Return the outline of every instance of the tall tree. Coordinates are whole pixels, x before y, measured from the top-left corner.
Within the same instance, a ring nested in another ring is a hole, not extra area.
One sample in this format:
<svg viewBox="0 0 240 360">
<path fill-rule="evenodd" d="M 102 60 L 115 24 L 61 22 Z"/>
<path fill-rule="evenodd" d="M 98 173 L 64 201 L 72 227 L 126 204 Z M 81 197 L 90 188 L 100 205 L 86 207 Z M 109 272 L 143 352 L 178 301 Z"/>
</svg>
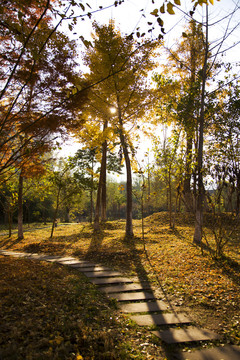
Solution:
<svg viewBox="0 0 240 360">
<path fill-rule="evenodd" d="M 202 25 L 197 23 L 192 19 L 189 24 L 177 46 L 172 50 L 167 49 L 168 57 L 168 61 L 164 68 L 163 75 L 153 77 L 158 85 L 160 91 L 165 93 L 161 98 L 160 103 L 161 110 L 165 113 L 160 115 L 164 122 L 168 121 L 175 123 L 178 127 L 184 131 L 185 137 L 185 165 L 183 187 L 182 191 L 185 205 L 187 211 L 193 211 L 193 199 L 191 187 L 192 177 L 194 169 L 193 165 L 195 161 L 193 152 L 197 142 L 196 138 L 197 126 L 197 121 L 200 111 L 200 82 L 199 73 L 202 69 L 204 58 L 204 38 L 202 30 Z M 172 77 L 169 77 L 169 72 Z"/>
<path fill-rule="evenodd" d="M 53 7 L 57 1 L 34 0 L 23 2 L 17 0 L 11 1 L 6 0 L 0 7 L 1 12 L 0 31 L 2 42 L 2 50 L 0 55 L 1 73 L 1 81 L 0 104 L 1 109 L 0 124 L 0 173 L 7 171 L 12 166 L 16 166 L 16 162 L 24 161 L 25 152 L 24 148 L 29 147 L 30 143 L 37 137 L 43 139 L 54 131 L 62 131 L 65 126 L 73 126 L 76 118 L 73 113 L 73 108 L 79 108 L 82 103 L 80 91 L 76 90 L 70 97 L 66 96 L 68 89 L 72 87 L 79 88 L 79 81 L 74 70 L 76 66 L 76 57 L 75 44 L 64 35 L 57 31 L 58 24 L 54 27 L 52 23 L 52 12 L 60 15 L 61 10 Z"/>
<path fill-rule="evenodd" d="M 125 161 L 127 180 L 127 202 L 126 225 L 126 236 L 133 236 L 132 217 L 132 184 L 131 153 L 133 149 L 130 129 L 136 129 L 138 125 L 138 120 L 145 112 L 148 106 L 151 102 L 151 93 L 147 86 L 147 77 L 148 71 L 152 69 L 154 65 L 151 55 L 156 44 L 150 42 L 137 44 L 131 36 L 123 36 L 114 27 L 113 21 L 108 25 L 100 26 L 94 23 L 95 34 L 92 48 L 87 49 L 85 60 L 90 70 L 90 74 L 86 77 L 97 82 L 104 78 L 107 79 L 99 84 L 93 89 L 91 96 L 91 107 L 97 112 L 99 117 L 103 122 L 108 120 L 108 131 L 105 131 L 111 138 L 118 137 Z M 110 114 L 111 109 L 115 111 Z"/>
</svg>

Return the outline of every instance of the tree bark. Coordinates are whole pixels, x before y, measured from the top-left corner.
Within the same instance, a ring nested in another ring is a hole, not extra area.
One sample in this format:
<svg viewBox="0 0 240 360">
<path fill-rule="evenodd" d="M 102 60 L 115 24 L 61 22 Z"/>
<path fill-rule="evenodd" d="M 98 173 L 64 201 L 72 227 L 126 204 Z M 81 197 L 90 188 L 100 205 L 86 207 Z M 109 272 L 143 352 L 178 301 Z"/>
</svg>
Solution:
<svg viewBox="0 0 240 360">
<path fill-rule="evenodd" d="M 93 171 L 94 167 L 94 163 L 92 160 L 92 167 L 91 182 L 90 198 L 90 221 L 91 225 L 93 221 L 93 188 L 94 182 Z"/>
<path fill-rule="evenodd" d="M 102 200 L 103 202 L 103 195 L 102 196 L 104 183 L 105 180 L 105 187 L 106 185 L 106 171 L 107 151 L 107 144 L 106 140 L 103 144 L 102 149 L 103 149 L 102 154 L 101 167 L 99 180 L 97 192 L 96 206 L 95 210 L 94 225 L 94 230 L 98 231 L 100 228 L 100 213 L 103 214 L 103 210 L 100 209 L 103 207 Z M 108 125 L 107 120 L 104 124 L 104 130 L 106 129 Z M 106 187 L 105 189 L 105 211 L 106 213 Z"/>
<path fill-rule="evenodd" d="M 203 180 L 202 170 L 203 156 L 203 139 L 204 127 L 205 113 L 204 115 L 205 109 L 205 92 L 207 72 L 207 63 L 209 47 L 208 42 L 208 5 L 206 5 L 206 31 L 205 50 L 204 63 L 202 71 L 202 84 L 201 101 L 201 105 L 199 121 L 199 140 L 198 147 L 197 170 L 197 176 L 198 174 L 197 183 L 198 187 L 196 203 L 195 226 L 193 242 L 197 244 L 201 244 L 202 239 L 203 217 L 203 199 L 204 195 Z"/>
<path fill-rule="evenodd" d="M 60 202 L 60 199 L 61 187 L 59 187 L 57 197 L 56 209 L 55 210 L 53 220 L 51 233 L 50 238 L 52 238 L 53 237 L 54 229 L 56 222 L 58 210 Z"/>
<path fill-rule="evenodd" d="M 187 134 L 187 138 L 186 155 L 185 170 L 186 168 L 185 175 L 183 184 L 183 188 L 184 202 L 186 211 L 191 212 L 193 211 L 193 201 L 191 189 L 191 173 L 192 153 L 192 146 L 193 138 Z"/>
<path fill-rule="evenodd" d="M 122 124 L 119 125 L 121 126 L 120 130 L 120 138 L 121 144 L 123 151 L 125 162 L 127 179 L 126 190 L 127 194 L 126 215 L 126 231 L 125 233 L 126 237 L 132 237 L 133 235 L 132 213 L 132 179 L 131 164 L 130 160 L 126 141 L 122 129 Z M 120 123 L 121 123 L 121 117 L 119 117 Z"/>
<path fill-rule="evenodd" d="M 183 188 L 184 202 L 186 211 L 191 212 L 194 210 L 193 203 L 193 198 L 191 188 L 191 178 L 192 172 L 191 168 L 192 162 L 193 135 L 193 129 L 195 128 L 194 123 L 194 103 L 191 102 L 189 110 L 189 122 L 190 126 L 187 126 L 185 130 L 187 139 L 186 150 L 185 176 L 183 184 Z M 190 49 L 190 86 L 189 93 L 192 94 L 194 87 L 196 79 L 196 59 L 198 55 L 196 51 L 195 43 L 196 35 L 196 25 L 195 21 L 192 21 L 191 24 L 192 35 L 192 39 Z"/>
<path fill-rule="evenodd" d="M 21 169 L 19 177 L 18 190 L 18 240 L 20 240 L 24 239 L 23 230 L 23 180 L 22 171 Z"/>
<path fill-rule="evenodd" d="M 123 138 L 124 139 L 122 143 L 124 156 L 125 160 L 126 169 L 127 177 L 127 185 L 126 189 L 127 193 L 127 197 L 126 216 L 126 236 L 128 237 L 132 237 L 133 235 L 132 213 L 132 180 L 131 165 L 129 156 L 126 143 L 125 142 L 124 135 Z"/>
<path fill-rule="evenodd" d="M 11 238 L 12 232 L 12 214 L 11 207 L 9 204 L 7 212 L 8 218 L 8 226 L 9 234 L 9 238 Z"/>
<path fill-rule="evenodd" d="M 102 174 L 102 183 L 101 202 L 101 219 L 102 221 L 106 221 L 107 219 L 106 209 L 107 201 L 106 197 L 107 195 L 106 187 L 107 171 L 107 141 L 105 141 L 102 148 L 103 150 L 103 158 L 102 167 L 103 165 Z"/>
</svg>

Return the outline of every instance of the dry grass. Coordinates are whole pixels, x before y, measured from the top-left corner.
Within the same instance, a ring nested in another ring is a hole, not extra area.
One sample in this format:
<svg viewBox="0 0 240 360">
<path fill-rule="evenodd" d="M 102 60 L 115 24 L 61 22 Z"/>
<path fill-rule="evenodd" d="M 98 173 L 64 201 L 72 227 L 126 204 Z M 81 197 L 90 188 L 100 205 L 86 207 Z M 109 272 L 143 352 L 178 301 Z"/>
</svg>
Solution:
<svg viewBox="0 0 240 360">
<path fill-rule="evenodd" d="M 176 227 L 174 231 L 168 227 L 168 214 L 160 213 L 145 219 L 145 243 L 142 239 L 141 228 L 141 221 L 134 221 L 134 239 L 124 239 L 125 221 L 107 222 L 99 233 L 94 233 L 89 224 L 74 224 L 66 226 L 58 226 L 55 231 L 53 240 L 49 238 L 51 228 L 26 232 L 24 240 L 18 241 L 14 235 L 11 239 L 2 236 L 0 243 L 1 248 L 29 252 L 47 253 L 57 255 L 71 255 L 104 264 L 114 269 L 119 270 L 127 275 L 135 275 L 140 279 L 147 279 L 151 281 L 154 288 L 164 294 L 163 298 L 168 301 L 179 311 L 186 311 L 197 325 L 206 327 L 224 336 L 224 342 L 231 342 L 240 345 L 240 332 L 239 328 L 240 316 L 239 280 L 240 258 L 240 246 L 238 237 L 239 229 L 236 230 L 226 246 L 224 258 L 216 259 L 211 255 L 211 251 L 197 247 L 192 244 L 193 228 L 193 219 L 188 215 L 179 215 L 176 221 Z M 210 248 L 214 249 L 214 239 L 211 233 L 211 219 L 209 219 L 208 226 L 205 230 Z"/>
</svg>

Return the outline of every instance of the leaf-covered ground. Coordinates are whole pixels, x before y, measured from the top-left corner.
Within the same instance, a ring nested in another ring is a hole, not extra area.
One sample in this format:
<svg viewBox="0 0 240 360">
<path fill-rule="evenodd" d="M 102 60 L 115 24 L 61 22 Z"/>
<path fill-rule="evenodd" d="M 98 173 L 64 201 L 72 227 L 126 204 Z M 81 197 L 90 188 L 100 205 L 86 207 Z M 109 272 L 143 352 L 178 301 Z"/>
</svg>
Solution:
<svg viewBox="0 0 240 360">
<path fill-rule="evenodd" d="M 17 242 L 16 235 L 9 239 L 3 235 L 0 239 L 0 248 L 22 251 L 54 254 L 59 255 L 66 254 L 104 264 L 114 269 L 119 270 L 127 275 L 135 275 L 139 280 L 146 279 L 151 281 L 154 289 L 159 290 L 160 296 L 178 311 L 186 311 L 195 324 L 215 331 L 222 335 L 225 343 L 240 344 L 240 281 L 240 248 L 239 237 L 240 229 L 236 228 L 225 249 L 224 257 L 216 260 L 212 255 L 215 245 L 211 230 L 211 218 L 205 231 L 208 241 L 206 248 L 202 249 L 192 244 L 193 228 L 193 219 L 180 214 L 176 220 L 175 230 L 170 229 L 168 223 L 168 216 L 165 212 L 149 216 L 144 222 L 145 234 L 143 242 L 141 230 L 141 221 L 134 221 L 134 228 L 135 238 L 130 240 L 124 239 L 125 221 L 107 222 L 99 233 L 94 234 L 90 225 L 86 224 L 76 224 L 56 227 L 53 240 L 49 238 L 51 228 L 26 232 L 25 239 Z M 161 346 L 156 348 L 154 342 L 150 345 L 143 349 L 133 336 L 130 348 L 134 349 L 138 348 L 139 353 L 136 358 L 149 359 L 147 358 L 162 359 L 162 353 L 154 354 L 157 350 L 161 352 Z M 55 273 L 51 270 L 45 282 L 50 282 Z M 131 359 L 130 355 L 126 355 L 126 359 Z M 86 294 L 86 290 L 83 286 L 83 293 Z M 115 345 L 110 346 L 112 352 Z M 131 339 L 130 332 L 127 339 Z M 104 296 L 100 295 L 101 302 Z M 104 298 L 103 304 L 107 305 Z M 6 266 L 10 260 L 6 260 Z M 115 354 L 110 356 L 120 356 Z M 61 271 L 70 271 L 61 269 Z"/>
<path fill-rule="evenodd" d="M 139 331 L 135 325 L 125 317 L 119 315 L 115 303 L 110 301 L 99 292 L 96 287 L 90 284 L 80 272 L 65 267 L 47 263 L 24 259 L 17 259 L 0 256 L 0 268 L 1 272 L 0 281 L 0 315 L 1 319 L 0 330 L 0 360 L 7 360 L 56 360 L 63 359 L 88 360 L 97 359 L 101 360 L 128 359 L 163 359 L 161 347 L 155 345 L 149 332 L 145 330 Z M 148 349 L 148 356 L 144 356 L 146 345 Z"/>
</svg>

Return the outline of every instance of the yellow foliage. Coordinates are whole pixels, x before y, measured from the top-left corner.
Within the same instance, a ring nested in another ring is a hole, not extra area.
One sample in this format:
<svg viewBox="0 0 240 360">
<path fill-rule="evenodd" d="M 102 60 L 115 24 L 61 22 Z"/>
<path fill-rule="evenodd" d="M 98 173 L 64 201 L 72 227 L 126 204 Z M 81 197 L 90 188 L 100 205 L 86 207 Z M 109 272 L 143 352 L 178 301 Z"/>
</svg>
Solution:
<svg viewBox="0 0 240 360">
<path fill-rule="evenodd" d="M 76 360 L 83 360 L 83 357 L 79 354 L 76 355 Z"/>
</svg>

